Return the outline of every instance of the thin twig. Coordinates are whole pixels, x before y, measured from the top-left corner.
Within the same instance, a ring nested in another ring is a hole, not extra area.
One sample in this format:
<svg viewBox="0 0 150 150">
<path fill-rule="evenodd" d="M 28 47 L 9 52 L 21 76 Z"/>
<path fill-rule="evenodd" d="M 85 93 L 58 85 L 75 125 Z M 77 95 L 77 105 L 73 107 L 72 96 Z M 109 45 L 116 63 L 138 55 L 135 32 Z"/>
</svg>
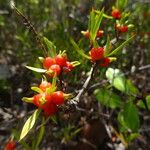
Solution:
<svg viewBox="0 0 150 150">
<path fill-rule="evenodd" d="M 147 65 L 143 66 L 142 66 L 138 68 L 139 71 L 147 69 L 150 69 L 150 64 Z"/>
<path fill-rule="evenodd" d="M 80 98 L 87 88 L 92 78 L 97 65 L 96 64 L 95 62 L 91 68 L 89 75 L 82 87 L 77 96 L 70 101 L 72 104 L 77 104 L 79 102 Z"/>
</svg>

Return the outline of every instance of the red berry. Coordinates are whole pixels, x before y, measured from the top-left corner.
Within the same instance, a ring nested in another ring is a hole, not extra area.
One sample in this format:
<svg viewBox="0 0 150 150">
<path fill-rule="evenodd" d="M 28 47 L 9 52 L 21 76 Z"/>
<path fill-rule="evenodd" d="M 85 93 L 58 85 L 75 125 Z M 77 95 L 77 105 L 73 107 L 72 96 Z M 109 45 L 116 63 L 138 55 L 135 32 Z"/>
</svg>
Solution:
<svg viewBox="0 0 150 150">
<path fill-rule="evenodd" d="M 33 104 L 39 108 L 41 108 L 42 104 L 41 105 L 40 99 L 45 97 L 45 95 L 43 94 L 36 94 L 38 95 L 34 95 L 33 98 Z"/>
<path fill-rule="evenodd" d="M 50 57 L 46 57 L 43 62 L 43 66 L 45 69 L 49 69 L 51 66 L 55 64 L 55 59 Z"/>
<path fill-rule="evenodd" d="M 57 55 L 55 58 L 56 64 L 57 64 L 61 67 L 67 66 L 66 65 L 67 59 L 65 59 L 67 58 L 61 55 Z"/>
<path fill-rule="evenodd" d="M 57 110 L 57 108 L 56 104 L 54 104 L 52 100 L 52 96 L 50 95 L 46 95 L 46 97 L 47 101 L 42 105 L 42 108 L 44 112 L 45 117 L 46 116 L 51 116 L 55 114 Z"/>
<path fill-rule="evenodd" d="M 58 77 L 61 72 L 61 69 L 59 65 L 55 64 L 53 65 L 49 68 L 50 72 L 49 74 L 51 77 L 55 75 L 56 73 L 56 77 L 57 75 Z"/>
<path fill-rule="evenodd" d="M 110 63 L 110 59 L 108 58 L 103 58 L 100 63 L 99 66 L 104 67 L 108 67 L 108 66 Z"/>
<path fill-rule="evenodd" d="M 51 97 L 54 104 L 58 105 L 62 105 L 63 104 L 65 99 L 64 98 L 64 93 L 61 91 L 57 91 L 53 93 L 52 93 Z"/>
<path fill-rule="evenodd" d="M 96 37 L 102 37 L 104 33 L 104 31 L 102 30 L 98 30 L 97 33 Z"/>
<path fill-rule="evenodd" d="M 43 109 L 44 113 L 44 114 L 46 117 L 54 115 L 57 111 L 57 106 L 55 104 L 51 103 L 47 103 L 47 105 L 45 105 Z"/>
<path fill-rule="evenodd" d="M 104 54 L 104 48 L 103 47 L 100 47 L 96 48 L 92 48 L 90 51 L 90 55 L 92 60 L 94 61 L 102 59 Z"/>
<path fill-rule="evenodd" d="M 52 84 L 46 81 L 42 81 L 42 82 L 39 86 L 40 89 L 44 92 L 45 92 L 47 88 L 51 88 L 52 86 Z"/>
<path fill-rule="evenodd" d="M 63 71 L 67 73 L 71 71 L 72 71 L 73 67 L 73 65 L 69 62 L 67 60 L 66 65 L 67 66 L 63 67 Z"/>
<path fill-rule="evenodd" d="M 6 145 L 6 150 L 15 150 L 16 144 L 14 141 L 8 141 L 8 143 Z"/>
<path fill-rule="evenodd" d="M 113 8 L 111 15 L 116 19 L 120 19 L 121 17 L 121 13 L 119 9 L 115 8 L 114 10 Z"/>
<path fill-rule="evenodd" d="M 122 31 L 123 33 L 128 31 L 128 26 L 122 26 L 120 29 L 121 33 Z"/>
</svg>

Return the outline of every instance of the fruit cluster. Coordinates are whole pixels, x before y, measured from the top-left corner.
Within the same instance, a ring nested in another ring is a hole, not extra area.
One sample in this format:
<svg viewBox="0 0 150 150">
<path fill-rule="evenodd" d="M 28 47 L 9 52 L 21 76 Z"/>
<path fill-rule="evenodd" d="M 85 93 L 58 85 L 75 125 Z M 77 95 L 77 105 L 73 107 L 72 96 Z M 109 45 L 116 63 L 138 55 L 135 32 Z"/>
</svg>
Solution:
<svg viewBox="0 0 150 150">
<path fill-rule="evenodd" d="M 99 47 L 95 48 L 92 48 L 89 53 L 92 61 L 95 62 L 97 62 L 98 63 L 100 67 L 108 67 L 111 61 L 111 58 L 107 57 L 104 57 L 104 52 L 105 52 L 103 47 Z"/>
<path fill-rule="evenodd" d="M 67 72 L 65 73 L 72 71 L 72 70 L 75 66 L 74 63 L 69 62 L 65 53 L 60 53 L 62 54 L 58 54 L 55 58 L 49 57 L 44 58 L 43 61 L 43 67 L 47 70 L 47 74 L 51 77 L 55 76 L 54 75 L 58 76 L 63 72 Z"/>
<path fill-rule="evenodd" d="M 115 29 L 120 32 L 124 33 L 128 31 L 128 26 L 124 24 L 119 23 L 119 21 L 122 17 L 121 11 L 117 8 L 113 8 L 112 12 L 111 13 L 112 17 L 116 19 L 117 19 L 115 26 Z"/>
<path fill-rule="evenodd" d="M 56 91 L 56 87 L 55 87 L 50 83 L 45 80 L 43 81 L 42 81 L 40 85 L 37 88 L 39 92 L 40 93 L 35 95 L 31 98 L 28 98 L 24 97 L 23 100 L 24 101 L 32 103 L 37 107 L 39 108 L 37 109 L 42 109 L 43 111 L 45 116 L 50 116 L 54 115 L 57 111 L 58 110 L 58 106 L 62 105 L 63 103 L 64 105 L 65 100 L 66 100 L 71 97 L 71 94 L 65 94 L 64 92 L 60 91 Z"/>
</svg>

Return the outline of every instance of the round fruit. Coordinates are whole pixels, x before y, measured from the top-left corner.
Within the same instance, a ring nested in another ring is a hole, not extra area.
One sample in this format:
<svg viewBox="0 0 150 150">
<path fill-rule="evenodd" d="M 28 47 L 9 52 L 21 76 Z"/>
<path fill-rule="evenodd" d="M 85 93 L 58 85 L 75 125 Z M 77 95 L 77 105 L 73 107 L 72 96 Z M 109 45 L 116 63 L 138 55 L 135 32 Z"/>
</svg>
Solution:
<svg viewBox="0 0 150 150">
<path fill-rule="evenodd" d="M 57 91 L 53 93 L 52 92 L 51 96 L 53 103 L 57 105 L 62 105 L 64 102 L 65 98 L 64 97 L 64 93 L 61 91 Z"/>
<path fill-rule="evenodd" d="M 90 55 L 92 60 L 94 61 L 102 59 L 104 54 L 104 48 L 103 47 L 100 47 L 96 48 L 92 48 L 90 51 Z"/>
<path fill-rule="evenodd" d="M 42 108 L 43 106 L 43 104 L 44 106 L 47 101 L 51 101 L 51 96 L 47 94 L 43 93 L 42 94 L 38 94 L 33 96 L 33 104 L 39 108 Z"/>
<path fill-rule="evenodd" d="M 128 26 L 122 26 L 120 29 L 121 33 L 122 31 L 123 33 L 128 31 Z"/>
<path fill-rule="evenodd" d="M 102 30 L 98 30 L 97 33 L 96 37 L 102 37 L 104 33 L 104 31 Z"/>
<path fill-rule="evenodd" d="M 44 113 L 44 115 L 48 117 L 49 116 L 50 116 L 54 115 L 57 111 L 57 106 L 51 101 L 47 101 L 44 105 L 42 109 L 43 109 Z"/>
<path fill-rule="evenodd" d="M 33 98 L 33 104 L 39 108 L 41 108 L 42 104 L 41 105 L 40 99 L 44 98 L 42 97 L 44 96 L 45 97 L 43 94 L 36 94 L 38 95 L 34 95 Z"/>
<path fill-rule="evenodd" d="M 115 8 L 114 10 L 113 8 L 111 15 L 116 19 L 120 19 L 121 17 L 121 13 L 119 9 Z"/>
<path fill-rule="evenodd" d="M 45 92 L 47 88 L 51 88 L 52 86 L 52 84 L 46 81 L 42 81 L 42 82 L 39 86 L 40 89 L 44 92 Z"/>
<path fill-rule="evenodd" d="M 66 65 L 67 66 L 63 67 L 63 71 L 67 73 L 68 72 L 72 71 L 73 67 L 73 65 L 69 62 L 67 60 Z"/>
<path fill-rule="evenodd" d="M 110 63 L 110 59 L 109 58 L 106 58 L 102 59 L 102 60 L 99 65 L 99 66 L 104 67 L 108 67 L 108 66 Z"/>
<path fill-rule="evenodd" d="M 56 77 L 57 75 L 58 77 L 61 72 L 61 69 L 59 65 L 55 64 L 53 65 L 49 68 L 50 73 L 47 73 L 51 76 L 54 76 L 56 73 Z"/>
<path fill-rule="evenodd" d="M 51 66 L 55 64 L 55 59 L 50 57 L 46 57 L 43 62 L 43 66 L 45 69 L 49 69 Z"/>
<path fill-rule="evenodd" d="M 61 67 L 67 66 L 66 65 L 67 59 L 65 59 L 67 58 L 61 55 L 57 55 L 55 58 L 56 64 L 57 64 Z"/>
<path fill-rule="evenodd" d="M 15 150 L 16 144 L 14 141 L 10 141 L 8 142 L 7 142 L 6 146 L 6 150 Z"/>
</svg>

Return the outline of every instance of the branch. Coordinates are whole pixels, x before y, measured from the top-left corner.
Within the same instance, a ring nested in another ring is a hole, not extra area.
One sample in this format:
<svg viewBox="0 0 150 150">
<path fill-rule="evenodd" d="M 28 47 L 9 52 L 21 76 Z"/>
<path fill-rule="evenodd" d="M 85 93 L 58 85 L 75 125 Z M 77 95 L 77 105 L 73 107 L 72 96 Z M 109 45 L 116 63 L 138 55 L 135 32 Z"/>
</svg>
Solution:
<svg viewBox="0 0 150 150">
<path fill-rule="evenodd" d="M 81 89 L 75 98 L 74 98 L 69 102 L 72 104 L 77 104 L 80 100 L 80 98 L 87 88 L 92 78 L 97 65 L 98 64 L 94 63 L 91 69 L 88 77 L 83 85 Z"/>
</svg>

